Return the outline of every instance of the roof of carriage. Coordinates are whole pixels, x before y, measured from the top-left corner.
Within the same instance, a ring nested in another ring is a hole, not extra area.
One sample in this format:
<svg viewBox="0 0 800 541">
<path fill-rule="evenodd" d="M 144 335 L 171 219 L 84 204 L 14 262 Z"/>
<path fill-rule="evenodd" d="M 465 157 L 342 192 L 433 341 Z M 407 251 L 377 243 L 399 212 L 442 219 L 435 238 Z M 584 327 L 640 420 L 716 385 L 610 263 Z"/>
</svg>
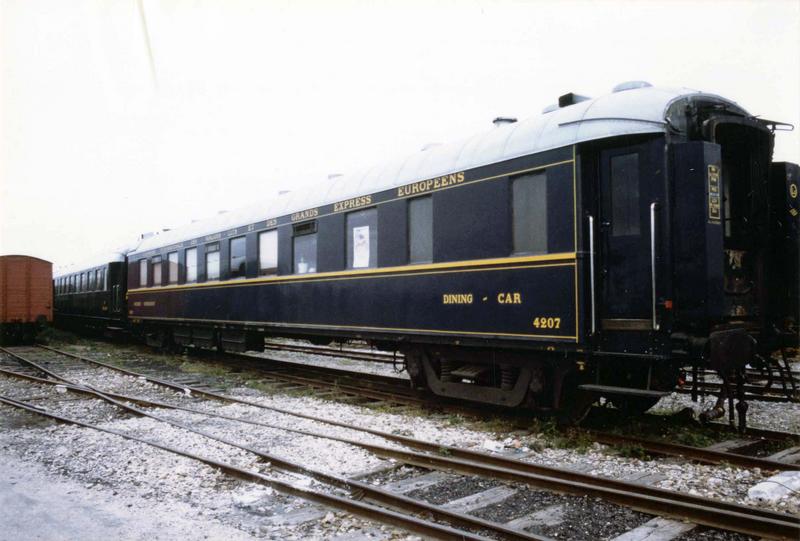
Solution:
<svg viewBox="0 0 800 541">
<path fill-rule="evenodd" d="M 413 182 L 587 141 L 615 136 L 664 132 L 668 129 L 665 117 L 671 104 L 682 98 L 705 98 L 735 104 L 719 96 L 685 88 L 675 89 L 632 84 L 633 88 L 617 91 L 546 112 L 541 115 L 497 127 L 456 142 L 434 146 L 397 160 L 382 163 L 343 175 L 322 184 L 283 194 L 246 208 L 221 214 L 152 236 L 143 240 L 131 255 L 198 238 L 215 233 L 362 195 L 370 194 Z"/>
</svg>

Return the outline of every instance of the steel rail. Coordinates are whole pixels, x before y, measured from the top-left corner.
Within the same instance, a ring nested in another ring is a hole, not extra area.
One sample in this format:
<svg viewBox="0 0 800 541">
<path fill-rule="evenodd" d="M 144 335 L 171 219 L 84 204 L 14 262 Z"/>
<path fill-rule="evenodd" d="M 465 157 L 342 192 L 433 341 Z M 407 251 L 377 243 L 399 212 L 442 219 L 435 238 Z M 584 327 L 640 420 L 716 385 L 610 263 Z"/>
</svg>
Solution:
<svg viewBox="0 0 800 541">
<path fill-rule="evenodd" d="M 329 346 L 302 345 L 300 344 L 284 344 L 276 342 L 265 341 L 264 348 L 274 351 L 284 351 L 305 353 L 324 356 L 337 357 L 387 364 L 395 364 L 404 361 L 404 357 L 402 354 L 396 356 L 391 353 L 366 350 L 360 351 L 350 348 L 339 349 Z"/>
<path fill-rule="evenodd" d="M 466 514 L 449 510 L 391 492 L 357 480 L 348 479 L 309 468 L 297 463 L 215 435 L 125 404 L 122 400 L 129 400 L 155 407 L 168 407 L 174 409 L 185 409 L 180 407 L 163 403 L 157 403 L 144 399 L 104 392 L 88 385 L 79 384 L 59 375 L 16 353 L 4 350 L 9 354 L 36 368 L 57 378 L 65 388 L 93 396 L 135 414 L 153 419 L 241 450 L 249 452 L 283 470 L 306 475 L 323 482 L 377 502 L 393 507 L 416 513 L 427 513 L 441 520 L 479 530 L 491 531 L 502 539 L 539 541 L 545 538 Z M 39 383 L 47 383 L 60 384 L 50 380 L 40 380 Z M 203 415 L 216 416 L 203 411 Z"/>
<path fill-rule="evenodd" d="M 755 368 L 749 368 L 744 371 L 747 378 L 751 380 L 765 380 L 769 378 L 768 370 L 762 371 Z M 698 369 L 698 373 L 704 376 L 718 377 L 718 373 L 711 369 Z M 800 383 L 800 371 L 796 370 L 790 370 L 789 373 L 796 383 Z M 774 368 L 770 367 L 769 372 L 771 372 L 773 376 L 780 376 Z M 684 367 L 687 373 L 691 373 L 691 367 Z M 776 381 L 773 385 L 780 384 L 780 381 Z"/>
<path fill-rule="evenodd" d="M 755 394 L 749 393 L 745 395 L 745 401 L 756 401 L 778 403 L 796 403 L 800 402 L 800 399 L 787 397 L 786 395 L 772 394 Z M 682 386 L 675 389 L 673 392 L 688 395 L 692 394 L 692 389 Z M 701 388 L 697 390 L 699 394 L 717 397 L 719 393 L 712 390 L 704 390 Z"/>
<path fill-rule="evenodd" d="M 323 385 L 367 397 L 373 397 L 380 400 L 389 400 L 400 403 L 415 404 L 426 402 L 426 398 L 412 388 L 409 379 L 364 372 L 357 372 L 337 368 L 306 364 L 267 357 L 261 357 L 245 353 L 226 352 L 222 354 L 241 362 L 251 364 L 254 368 L 268 373 L 277 379 L 291 379 L 299 383 L 308 385 L 311 380 L 317 385 Z"/>
<path fill-rule="evenodd" d="M 335 426 L 362 431 L 418 449 L 434 453 L 445 453 L 454 458 L 432 455 L 409 457 L 409 463 L 429 468 L 451 470 L 525 483 L 555 490 L 580 494 L 590 493 L 642 511 L 688 519 L 713 527 L 719 527 L 752 535 L 773 536 L 775 531 L 796 535 L 800 534 L 800 519 L 783 514 L 729 503 L 716 501 L 711 504 L 706 499 L 661 489 L 532 464 L 509 458 L 408 438 L 371 429 L 355 427 L 336 421 L 297 413 L 244 400 L 233 399 L 198 389 L 199 394 L 253 406 Z M 110 368 L 139 377 L 144 376 L 115 366 Z M 87 358 L 90 363 L 105 364 Z M 184 391 L 192 388 L 183 386 Z"/>
<path fill-rule="evenodd" d="M 289 483 L 271 478 L 263 474 L 197 454 L 189 452 L 151 440 L 45 411 L 37 406 L 0 395 L 0 402 L 56 421 L 95 430 L 154 447 L 181 456 L 195 460 L 222 471 L 227 474 L 238 478 L 268 486 L 279 492 L 349 512 L 369 520 L 375 520 L 439 539 L 458 541 L 462 540 L 489 541 L 490 538 L 463 531 L 381 507 L 344 497 L 311 489 L 295 487 Z M 530 536 L 518 538 L 543 539 Z"/>
<path fill-rule="evenodd" d="M 364 397 L 374 400 L 392 402 L 407 405 L 416 406 L 430 402 L 414 391 L 405 379 L 366 373 L 361 373 L 326 367 L 308 366 L 297 363 L 253 356 L 251 355 L 225 352 L 226 355 L 257 365 L 259 361 L 266 361 L 280 368 L 313 375 L 320 374 L 324 377 L 342 378 L 334 381 L 302 375 L 282 373 L 272 369 L 266 369 L 270 377 L 281 381 L 319 388 L 329 389 L 342 394 Z M 136 374 L 138 378 L 144 376 L 107 363 L 47 346 L 37 346 L 43 349 L 84 361 L 94 363 L 107 368 L 131 374 Z M 190 387 L 179 383 L 153 379 L 153 382 L 186 392 Z M 263 366 L 254 366 L 259 370 L 265 370 Z M 369 388 L 364 383 L 375 386 Z M 357 377 L 360 384 L 354 383 Z"/>
<path fill-rule="evenodd" d="M 627 445 L 636 445 L 650 453 L 669 456 L 678 456 L 695 461 L 710 464 L 719 464 L 724 463 L 745 468 L 759 468 L 763 470 L 773 470 L 780 471 L 797 469 L 796 465 L 763 458 L 707 449 L 685 445 L 620 435 L 592 430 L 586 431 L 593 440 L 606 445 L 616 446 Z"/>
</svg>

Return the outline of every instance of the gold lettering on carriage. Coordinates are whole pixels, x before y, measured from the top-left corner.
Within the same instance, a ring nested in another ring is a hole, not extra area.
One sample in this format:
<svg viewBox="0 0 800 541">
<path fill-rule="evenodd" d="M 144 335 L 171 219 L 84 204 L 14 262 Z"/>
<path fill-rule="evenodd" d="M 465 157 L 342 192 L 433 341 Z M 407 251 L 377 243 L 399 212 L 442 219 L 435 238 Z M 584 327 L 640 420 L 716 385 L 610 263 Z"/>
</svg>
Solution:
<svg viewBox="0 0 800 541">
<path fill-rule="evenodd" d="M 466 293 L 457 293 L 455 294 L 443 294 L 443 304 L 473 304 L 473 293 L 464 294 Z"/>
<path fill-rule="evenodd" d="M 291 215 L 291 221 L 294 222 L 303 220 L 317 217 L 319 214 L 318 208 L 312 208 L 314 209 L 303 210 L 305 211 L 296 212 Z"/>
<path fill-rule="evenodd" d="M 355 209 L 370 205 L 372 202 L 372 195 L 367 195 L 353 198 L 335 203 L 333 211 L 338 212 Z"/>
<path fill-rule="evenodd" d="M 464 172 L 450 174 L 398 187 L 397 192 L 397 197 L 404 197 L 437 190 L 445 188 L 454 185 L 463 183 L 465 179 Z"/>
<path fill-rule="evenodd" d="M 522 304 L 522 298 L 520 292 L 502 292 L 497 295 L 497 302 L 500 304 Z"/>
</svg>

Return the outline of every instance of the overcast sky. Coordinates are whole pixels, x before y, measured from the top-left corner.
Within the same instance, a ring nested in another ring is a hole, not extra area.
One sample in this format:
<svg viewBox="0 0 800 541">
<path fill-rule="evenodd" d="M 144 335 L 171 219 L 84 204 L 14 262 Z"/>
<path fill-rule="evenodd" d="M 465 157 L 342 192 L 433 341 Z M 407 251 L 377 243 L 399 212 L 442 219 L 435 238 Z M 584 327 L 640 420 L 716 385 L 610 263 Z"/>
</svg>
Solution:
<svg viewBox="0 0 800 541">
<path fill-rule="evenodd" d="M 174 227 L 266 198 L 281 190 L 418 150 L 427 143 L 452 141 L 488 129 L 495 116 L 530 117 L 568 91 L 594 96 L 609 92 L 618 82 L 642 79 L 661 86 L 684 86 L 724 95 L 762 117 L 800 125 L 800 1 L 526 2 L 355 2 L 142 0 L 143 19 L 136 0 L 0 0 L 0 254 L 25 253 L 66 265 L 92 252 L 133 241 L 142 232 Z M 777 135 L 776 160 L 800 161 L 800 131 Z M 154 63 L 149 63 L 147 35 Z"/>
</svg>

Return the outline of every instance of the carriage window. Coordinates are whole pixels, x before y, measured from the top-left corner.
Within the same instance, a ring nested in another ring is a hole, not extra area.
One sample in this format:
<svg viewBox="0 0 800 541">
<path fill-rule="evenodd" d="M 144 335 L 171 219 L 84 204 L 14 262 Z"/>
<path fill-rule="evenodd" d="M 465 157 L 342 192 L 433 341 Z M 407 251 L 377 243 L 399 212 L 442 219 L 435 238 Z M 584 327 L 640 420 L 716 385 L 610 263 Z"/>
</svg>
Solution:
<svg viewBox="0 0 800 541">
<path fill-rule="evenodd" d="M 640 231 L 639 171 L 638 152 L 624 155 L 611 157 L 611 191 L 612 215 L 611 219 L 612 231 L 612 236 L 621 236 L 638 235 Z"/>
<path fill-rule="evenodd" d="M 353 212 L 346 214 L 347 269 L 372 268 L 377 266 L 377 209 L 373 208 Z"/>
<path fill-rule="evenodd" d="M 426 196 L 409 200 L 408 205 L 408 218 L 409 262 L 413 263 L 428 262 L 432 261 L 432 250 L 433 246 L 432 231 L 432 196 Z"/>
<path fill-rule="evenodd" d="M 513 243 L 514 253 L 547 253 L 547 226 L 548 222 L 547 209 L 547 180 L 546 173 L 541 172 L 534 174 L 524 175 L 513 180 L 512 189 Z"/>
<path fill-rule="evenodd" d="M 92 289 L 96 291 L 100 289 L 100 271 L 101 270 L 97 269 L 91 274 L 93 274 L 92 285 Z"/>
<path fill-rule="evenodd" d="M 206 252 L 205 256 L 206 260 L 206 280 L 218 280 L 220 276 L 220 262 L 219 243 L 215 243 L 206 246 Z"/>
<path fill-rule="evenodd" d="M 192 283 L 197 281 L 197 248 L 190 248 L 185 251 L 186 279 L 186 283 Z"/>
<path fill-rule="evenodd" d="M 101 291 L 105 291 L 106 289 L 106 269 L 104 268 L 100 270 L 100 283 L 99 287 Z"/>
<path fill-rule="evenodd" d="M 84 290 L 85 292 L 86 282 L 86 277 L 85 273 L 81 273 L 80 276 L 80 284 L 79 291 L 83 292 Z"/>
<path fill-rule="evenodd" d="M 298 274 L 315 273 L 317 270 L 317 243 L 316 222 L 307 222 L 307 223 L 295 225 L 293 231 L 293 265 L 294 273 Z"/>
<path fill-rule="evenodd" d="M 176 284 L 178 281 L 178 252 L 171 252 L 167 254 L 168 262 L 168 284 Z"/>
<path fill-rule="evenodd" d="M 143 259 L 139 261 L 139 283 L 140 287 L 146 287 L 148 284 L 148 263 L 147 259 Z"/>
<path fill-rule="evenodd" d="M 238 237 L 230 240 L 230 278 L 244 278 L 246 273 L 246 246 L 245 237 Z"/>
<path fill-rule="evenodd" d="M 155 257 L 152 259 L 153 271 L 153 286 L 162 286 L 162 257 Z"/>
<path fill-rule="evenodd" d="M 259 234 L 259 275 L 277 275 L 278 244 L 277 243 L 277 230 L 271 230 Z"/>
</svg>

